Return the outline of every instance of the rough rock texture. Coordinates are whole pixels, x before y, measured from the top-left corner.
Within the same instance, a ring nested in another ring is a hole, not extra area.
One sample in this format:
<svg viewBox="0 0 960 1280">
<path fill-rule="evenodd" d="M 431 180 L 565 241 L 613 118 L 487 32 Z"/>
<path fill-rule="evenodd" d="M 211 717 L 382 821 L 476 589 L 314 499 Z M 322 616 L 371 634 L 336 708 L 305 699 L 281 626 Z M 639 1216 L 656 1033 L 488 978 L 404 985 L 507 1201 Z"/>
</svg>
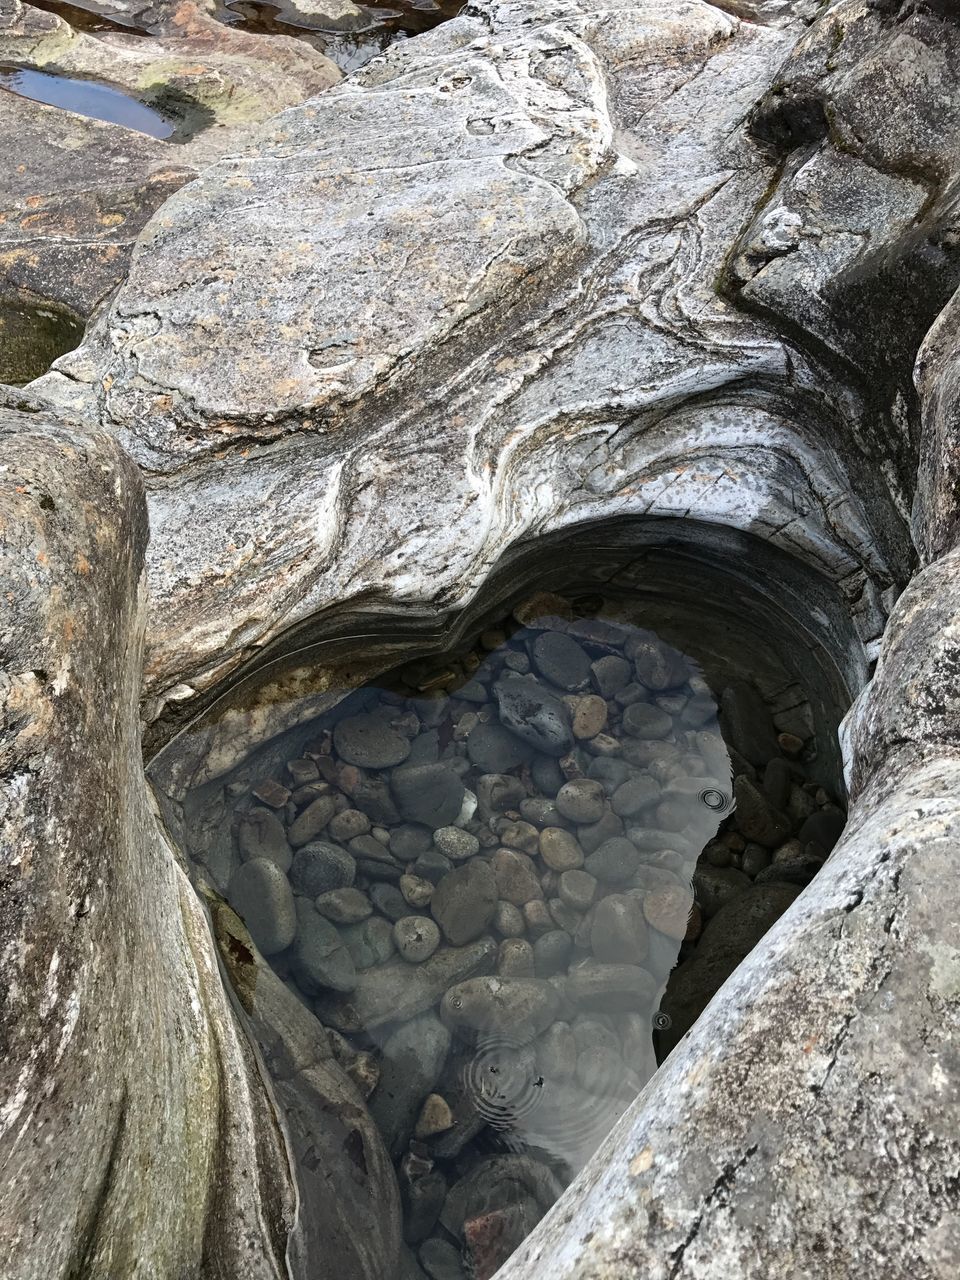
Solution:
<svg viewBox="0 0 960 1280">
<path fill-rule="evenodd" d="M 200 904 L 155 820 L 141 769 L 138 714 L 142 644 L 141 574 L 147 533 L 142 488 L 131 462 L 101 433 L 6 408 L 0 411 L 0 633 L 0 843 L 5 859 L 0 938 L 5 977 L 0 1005 L 1 1058 L 0 1185 L 3 1189 L 0 1272 L 24 1280 L 74 1276 L 279 1278 L 294 1207 L 284 1142 L 250 1047 L 233 1020 Z"/>
<path fill-rule="evenodd" d="M 277 118 L 255 150 L 221 162 L 172 198 L 144 234 L 127 282 L 82 349 L 42 383 L 45 393 L 95 412 L 147 470 L 154 544 L 149 689 L 182 716 L 236 665 L 298 625 L 302 639 L 323 634 L 331 606 L 397 614 L 408 605 L 440 622 L 472 601 L 498 563 L 516 562 L 536 539 L 613 518 L 699 520 L 698 546 L 717 552 L 742 530 L 801 561 L 826 613 L 853 612 L 861 646 L 877 639 L 885 611 L 884 592 L 903 576 L 909 555 L 899 490 L 870 460 L 876 439 L 862 440 L 863 392 L 821 359 L 735 306 L 723 281 L 731 247 L 776 179 L 782 160 L 751 133 L 748 117 L 797 39 L 798 28 L 750 24 L 698 0 L 650 0 L 608 11 L 587 1 L 558 8 L 490 3 L 390 52 L 343 86 Z M 903 216 L 878 214 L 876 237 L 897 235 Z"/>
<path fill-rule="evenodd" d="M 53 405 L 85 415 L 86 433 L 23 415 L 4 436 L 2 530 L 15 592 L 4 603 L 4 802 L 19 878 L 3 895 L 4 944 L 20 966 L 2 1017 L 10 1038 L 0 1173 L 14 1238 L 2 1245 L 26 1275 L 277 1275 L 286 1207 L 279 1149 L 250 1054 L 225 1010 L 198 907 L 147 817 L 133 729 L 138 651 L 131 615 L 137 568 L 123 486 L 134 480 L 96 428 L 111 431 L 145 471 L 153 529 L 146 715 L 159 742 L 243 665 L 325 636 L 342 638 L 316 682 L 293 666 L 250 703 L 197 730 L 210 779 L 284 723 L 267 705 L 281 688 L 309 715 L 339 696 L 336 679 L 360 680 L 561 560 L 605 576 L 611 544 L 630 556 L 634 582 L 666 589 L 659 546 L 679 552 L 677 583 L 735 647 L 746 606 L 766 646 L 787 632 L 797 664 L 817 646 L 848 693 L 860 689 L 891 609 L 880 665 L 846 726 L 852 821 L 823 870 L 726 983 L 587 1168 L 501 1273 L 505 1280 L 821 1276 L 867 1280 L 953 1277 L 960 1243 L 957 1136 L 960 939 L 958 935 L 957 482 L 956 127 L 959 23 L 944 1 L 637 0 L 634 5 L 482 3 L 435 33 L 399 47 L 348 84 L 271 122 L 253 151 L 222 160 L 172 197 L 143 233 L 127 281 L 79 350 L 35 386 Z M 395 991 L 358 989 L 322 1011 L 341 1027 L 428 1009 L 451 978 L 490 974 L 492 943 L 430 958 L 417 985 L 395 963 Z M 73 601 L 117 627 L 112 646 L 64 618 Z M 33 1205 L 53 1195 L 70 1209 L 35 1237 Z M 245 1201 L 257 1133 L 267 1208 Z M 53 1135 L 62 1166 L 22 1139 L 24 1123 Z M 102 539 L 66 537 L 54 556 L 38 539 L 98 522 Z M 118 1258 L 137 1209 L 139 1259 Z M 720 561 L 735 588 L 699 591 Z M 130 1174 L 161 1132 L 165 1158 Z M 117 1052 L 81 1059 L 83 1047 L 106 1042 Z M 91 786 L 92 741 L 107 760 Z M 205 1219 L 207 1177 L 222 1199 Z M 389 634 L 406 615 L 410 638 Z"/>
<path fill-rule="evenodd" d="M 398 1263 L 400 1244 L 400 1201 L 395 1175 L 379 1131 L 352 1081 L 335 1059 L 327 1033 L 313 1014 L 292 994 L 260 956 L 240 919 L 221 902 L 212 902 L 213 928 L 226 970 L 242 1002 L 263 1055 L 283 1117 L 292 1157 L 298 1167 L 298 1211 L 289 1251 L 295 1276 L 330 1274 L 349 1280 L 380 1280 L 393 1275 Z M 364 1231 L 356 1230 L 358 1219 L 364 1222 Z"/>
<path fill-rule="evenodd" d="M 239 144 L 265 119 L 284 107 L 314 95 L 340 79 L 336 66 L 309 46 L 286 37 L 267 38 L 231 30 L 183 2 L 170 13 L 163 37 L 79 32 L 57 15 L 10 0 L 0 10 L 0 62 L 111 84 L 170 118 L 176 130 L 170 142 L 153 139 L 126 128 L 3 93 L 4 129 L 18 144 L 5 150 L 0 171 L 0 332 L 5 339 L 0 379 L 20 383 L 42 374 L 51 361 L 80 340 L 83 322 L 126 274 L 136 237 L 159 206 L 206 163 Z M 49 335 L 46 347 L 37 344 L 38 333 Z M 61 318 L 60 333 L 47 313 Z"/>
</svg>

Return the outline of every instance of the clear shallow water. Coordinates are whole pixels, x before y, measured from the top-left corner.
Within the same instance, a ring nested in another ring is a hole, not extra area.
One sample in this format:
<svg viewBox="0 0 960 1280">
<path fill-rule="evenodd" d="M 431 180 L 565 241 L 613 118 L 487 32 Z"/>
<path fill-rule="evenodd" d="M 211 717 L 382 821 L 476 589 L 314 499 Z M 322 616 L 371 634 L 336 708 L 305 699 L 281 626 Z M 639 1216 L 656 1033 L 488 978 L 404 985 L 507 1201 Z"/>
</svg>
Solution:
<svg viewBox="0 0 960 1280">
<path fill-rule="evenodd" d="M 168 139 L 173 133 L 177 125 L 154 110 L 119 90 L 105 85 L 25 68 L 0 66 L 0 89 L 37 102 L 53 106 L 95 119 L 120 125 L 159 139 Z"/>
<path fill-rule="evenodd" d="M 207 811 L 196 806 L 189 846 L 201 873 L 230 901 L 281 978 L 328 1031 L 335 1053 L 359 1085 L 394 1164 L 403 1202 L 405 1240 L 430 1280 L 490 1277 L 553 1203 L 724 980 L 815 873 L 842 827 L 843 813 L 806 775 L 803 758 L 812 745 L 789 735 L 781 739 L 759 691 L 746 686 L 714 690 L 692 660 L 630 621 L 578 617 L 560 600 L 555 614 L 522 626 L 509 619 L 458 653 L 412 663 L 369 687 L 347 691 L 335 709 L 272 744 L 261 767 L 234 777 Z"/>
</svg>

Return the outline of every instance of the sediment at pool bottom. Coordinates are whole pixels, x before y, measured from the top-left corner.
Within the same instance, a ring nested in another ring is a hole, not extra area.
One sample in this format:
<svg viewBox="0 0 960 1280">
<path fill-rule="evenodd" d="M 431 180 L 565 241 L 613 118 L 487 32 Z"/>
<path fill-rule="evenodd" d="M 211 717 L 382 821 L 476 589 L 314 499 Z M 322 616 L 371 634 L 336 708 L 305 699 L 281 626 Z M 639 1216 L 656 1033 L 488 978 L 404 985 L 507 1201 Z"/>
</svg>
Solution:
<svg viewBox="0 0 960 1280">
<path fill-rule="evenodd" d="M 302 735 L 282 771 L 228 790 L 232 837 L 226 858 L 200 866 L 247 925 L 258 948 L 319 1024 L 368 1106 L 395 1165 L 402 1198 L 405 1241 L 431 1280 L 491 1276 L 552 1204 L 725 980 L 816 873 L 841 833 L 846 815 L 836 800 L 807 774 L 815 743 L 778 729 L 756 688 L 717 690 L 725 711 L 695 662 L 648 630 L 613 618 L 575 618 L 561 599 L 557 614 L 490 629 L 466 653 L 409 664 L 377 686 L 354 690 Z"/>
</svg>

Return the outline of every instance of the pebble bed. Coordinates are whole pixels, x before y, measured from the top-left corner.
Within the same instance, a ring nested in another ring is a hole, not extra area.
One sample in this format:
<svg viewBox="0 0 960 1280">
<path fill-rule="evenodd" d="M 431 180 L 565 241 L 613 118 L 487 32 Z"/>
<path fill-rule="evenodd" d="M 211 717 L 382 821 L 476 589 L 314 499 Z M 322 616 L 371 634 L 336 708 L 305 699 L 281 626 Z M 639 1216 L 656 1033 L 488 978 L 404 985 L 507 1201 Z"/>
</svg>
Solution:
<svg viewBox="0 0 960 1280">
<path fill-rule="evenodd" d="M 325 1027 L 337 1056 L 364 1096 L 398 1170 L 406 1240 L 430 1280 L 487 1280 L 533 1228 L 732 970 L 818 870 L 843 830 L 844 812 L 804 771 L 812 744 L 776 729 L 759 693 L 722 691 L 721 706 L 695 665 L 652 633 L 622 621 L 576 616 L 568 601 L 540 596 L 457 658 L 413 663 L 379 688 L 354 689 L 278 776 L 264 777 L 238 800 L 234 813 L 235 863 L 224 892 L 263 954 Z"/>
</svg>

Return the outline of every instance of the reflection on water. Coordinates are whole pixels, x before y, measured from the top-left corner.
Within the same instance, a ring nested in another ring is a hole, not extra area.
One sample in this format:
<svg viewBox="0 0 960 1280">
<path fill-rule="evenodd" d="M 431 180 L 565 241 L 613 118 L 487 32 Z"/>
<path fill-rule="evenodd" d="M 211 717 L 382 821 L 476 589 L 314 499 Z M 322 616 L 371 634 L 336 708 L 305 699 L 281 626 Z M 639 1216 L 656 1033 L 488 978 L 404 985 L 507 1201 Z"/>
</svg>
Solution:
<svg viewBox="0 0 960 1280">
<path fill-rule="evenodd" d="M 170 138 L 177 125 L 154 110 L 119 90 L 102 84 L 20 67 L 0 66 L 0 89 L 37 102 L 53 106 L 95 119 L 120 125 L 159 139 Z"/>
<path fill-rule="evenodd" d="M 426 1274 L 437 1280 L 491 1276 L 576 1174 L 725 977 L 822 863 L 842 826 L 842 813 L 803 776 L 803 740 L 777 732 L 757 691 L 724 701 L 724 728 L 737 745 L 727 751 L 713 693 L 695 663 L 649 631 L 620 619 L 577 616 L 556 598 L 555 612 L 484 632 L 474 649 L 411 664 L 380 684 L 350 691 L 332 712 L 297 730 L 282 768 L 226 787 L 233 813 L 230 843 L 204 838 L 201 812 L 192 848 L 284 981 L 327 1028 L 339 1059 L 354 1071 L 396 1169 L 405 1213 L 404 1236 Z"/>
</svg>

